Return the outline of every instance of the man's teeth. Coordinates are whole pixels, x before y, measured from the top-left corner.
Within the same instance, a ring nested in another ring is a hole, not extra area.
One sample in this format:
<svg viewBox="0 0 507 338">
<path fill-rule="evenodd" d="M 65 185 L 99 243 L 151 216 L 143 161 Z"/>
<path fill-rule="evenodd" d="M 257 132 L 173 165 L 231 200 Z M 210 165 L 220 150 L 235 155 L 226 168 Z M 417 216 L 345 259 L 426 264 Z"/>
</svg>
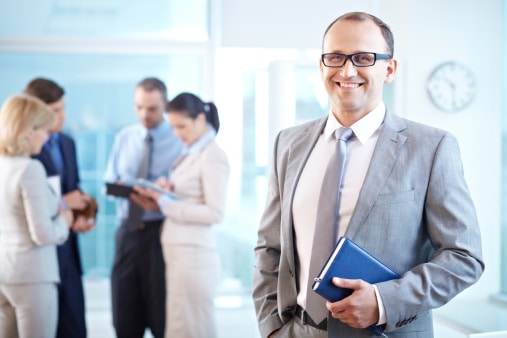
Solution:
<svg viewBox="0 0 507 338">
<path fill-rule="evenodd" d="M 340 83 L 340 87 L 350 88 L 354 88 L 359 87 L 359 84 L 355 83 Z"/>
</svg>

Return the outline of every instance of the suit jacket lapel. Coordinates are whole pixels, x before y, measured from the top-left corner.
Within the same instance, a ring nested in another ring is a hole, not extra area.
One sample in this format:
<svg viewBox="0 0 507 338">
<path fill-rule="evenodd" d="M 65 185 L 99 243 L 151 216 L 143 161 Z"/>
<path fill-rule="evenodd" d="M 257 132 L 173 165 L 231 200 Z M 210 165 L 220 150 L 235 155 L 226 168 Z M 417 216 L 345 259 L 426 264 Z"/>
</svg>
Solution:
<svg viewBox="0 0 507 338">
<path fill-rule="evenodd" d="M 62 155 L 62 159 L 64 166 L 66 172 L 70 169 L 70 163 L 68 163 L 68 162 L 71 157 L 69 154 L 72 153 L 72 149 L 70 148 L 71 144 L 66 140 L 62 134 L 60 134 L 60 140 L 59 145 L 60 143 L 60 150 Z"/>
<path fill-rule="evenodd" d="M 285 173 L 284 191 L 290 194 L 288 198 L 283 198 L 282 210 L 286 211 L 281 223 L 286 225 L 282 227 L 282 235 L 284 243 L 293 243 L 293 221 L 292 208 L 294 196 L 297 184 L 305 165 L 321 133 L 325 126 L 327 117 L 320 119 L 308 124 L 307 126 L 296 139 L 290 141 L 292 142 L 288 151 L 287 167 Z M 295 269 L 294 251 L 289 253 L 288 260 L 293 269 Z"/>
<path fill-rule="evenodd" d="M 398 133 L 407 127 L 403 120 L 386 110 L 386 115 L 380 131 L 376 147 L 371 160 L 369 168 L 354 211 L 347 229 L 346 236 L 352 238 L 356 235 L 375 203 L 384 185 L 396 162 L 399 153 L 406 141 L 406 137 Z"/>
<path fill-rule="evenodd" d="M 51 156 L 49 152 L 45 146 L 43 146 L 40 153 L 37 155 L 33 156 L 33 158 L 39 159 L 45 168 L 46 169 L 46 173 L 48 177 L 52 176 L 57 175 L 57 171 L 52 161 Z"/>
</svg>

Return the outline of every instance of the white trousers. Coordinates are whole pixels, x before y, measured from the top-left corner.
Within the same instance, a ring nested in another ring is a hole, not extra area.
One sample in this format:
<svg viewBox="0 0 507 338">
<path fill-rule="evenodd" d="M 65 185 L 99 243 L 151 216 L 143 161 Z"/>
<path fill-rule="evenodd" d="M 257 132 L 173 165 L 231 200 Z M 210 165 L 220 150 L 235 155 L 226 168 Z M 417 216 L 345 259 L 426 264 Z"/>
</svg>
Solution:
<svg viewBox="0 0 507 338">
<path fill-rule="evenodd" d="M 215 320 L 214 299 L 220 271 L 220 264 L 217 252 L 212 249 L 195 246 L 173 245 L 163 244 L 163 250 L 166 267 L 166 317 L 165 338 L 175 337 L 196 338 L 213 338 L 217 336 Z"/>
<path fill-rule="evenodd" d="M 56 336 L 58 312 L 57 284 L 53 283 L 42 283 L 40 284 L 30 284 L 0 285 L 0 337 L 25 338 L 53 338 Z"/>
</svg>

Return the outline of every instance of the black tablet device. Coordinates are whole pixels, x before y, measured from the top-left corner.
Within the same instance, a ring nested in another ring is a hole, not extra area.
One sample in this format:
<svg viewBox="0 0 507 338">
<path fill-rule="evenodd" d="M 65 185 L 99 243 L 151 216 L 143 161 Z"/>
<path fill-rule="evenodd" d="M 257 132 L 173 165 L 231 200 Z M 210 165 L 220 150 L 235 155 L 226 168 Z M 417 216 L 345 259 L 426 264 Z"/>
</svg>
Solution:
<svg viewBox="0 0 507 338">
<path fill-rule="evenodd" d="M 106 183 L 106 194 L 109 195 L 117 197 L 122 197 L 129 198 L 130 193 L 135 193 L 132 186 L 123 184 L 113 183 Z"/>
</svg>

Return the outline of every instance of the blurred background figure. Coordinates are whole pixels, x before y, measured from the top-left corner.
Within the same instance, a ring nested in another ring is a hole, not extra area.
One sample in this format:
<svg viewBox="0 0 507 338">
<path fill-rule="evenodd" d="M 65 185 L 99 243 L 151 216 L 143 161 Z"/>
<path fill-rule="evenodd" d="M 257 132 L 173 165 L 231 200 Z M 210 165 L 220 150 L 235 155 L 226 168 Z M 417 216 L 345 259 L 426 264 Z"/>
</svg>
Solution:
<svg viewBox="0 0 507 338">
<path fill-rule="evenodd" d="M 165 317 L 165 292 L 164 265 L 160 240 L 161 227 L 164 217 L 160 211 L 145 210 L 139 205 L 124 197 L 118 204 L 118 215 L 122 222 L 116 233 L 115 254 L 111 279 L 113 322 L 117 337 L 122 338 L 142 338 L 147 327 L 155 338 L 163 338 Z M 105 182 L 131 182 L 138 178 L 143 178 L 152 181 L 161 176 L 166 174 L 181 150 L 181 142 L 176 138 L 170 125 L 164 122 L 164 113 L 167 107 L 167 90 L 165 84 L 157 78 L 144 78 L 136 87 L 134 95 L 135 109 L 139 123 L 124 128 L 118 132 L 115 138 L 104 177 Z"/>
<path fill-rule="evenodd" d="M 220 263 L 216 248 L 214 229 L 212 225 L 222 221 L 225 208 L 227 184 L 230 169 L 226 154 L 214 140 L 220 125 L 217 107 L 211 102 L 206 103 L 192 93 L 182 93 L 175 97 L 168 105 L 168 119 L 178 137 L 185 145 L 181 155 L 170 170 L 169 180 L 162 178 L 157 181 L 158 185 L 172 194 L 166 194 L 149 189 L 135 188 L 141 195 L 152 199 L 152 205 L 145 204 L 146 208 L 161 209 L 165 217 L 161 238 L 162 246 L 166 267 L 167 311 L 165 337 L 210 338 L 216 337 L 214 298 L 219 279 Z M 142 202 L 138 196 L 132 199 Z"/>
<path fill-rule="evenodd" d="M 31 159 L 30 155 L 38 154 L 48 137 L 49 132 L 56 125 L 55 113 L 38 98 L 22 95 L 9 98 L 2 107 L 0 113 L 0 194 L 2 202 L 0 206 L 0 337 L 31 337 L 54 338 L 56 334 L 58 313 L 58 300 L 57 285 L 59 279 L 56 245 L 66 240 L 73 220 L 72 212 L 61 207 L 59 197 L 50 186 L 44 169 L 39 161 Z"/>
<path fill-rule="evenodd" d="M 60 283 L 58 288 L 59 302 L 59 309 L 57 337 L 62 338 L 72 337 L 77 338 L 86 338 L 85 306 L 82 279 L 83 272 L 78 241 L 77 233 L 91 230 L 95 225 L 94 217 L 96 209 L 96 205 L 89 195 L 81 191 L 79 186 L 80 182 L 75 143 L 70 136 L 62 132 L 66 116 L 65 107 L 64 89 L 58 84 L 52 80 L 44 78 L 35 78 L 27 84 L 24 93 L 38 98 L 45 102 L 54 112 L 57 122 L 40 153 L 32 156 L 43 164 L 48 177 L 59 176 L 60 186 L 64 206 L 74 211 L 76 216 L 67 241 L 57 247 L 58 259 L 60 271 Z M 88 207 L 94 207 L 94 212 L 87 216 L 83 215 L 83 211 Z"/>
</svg>

